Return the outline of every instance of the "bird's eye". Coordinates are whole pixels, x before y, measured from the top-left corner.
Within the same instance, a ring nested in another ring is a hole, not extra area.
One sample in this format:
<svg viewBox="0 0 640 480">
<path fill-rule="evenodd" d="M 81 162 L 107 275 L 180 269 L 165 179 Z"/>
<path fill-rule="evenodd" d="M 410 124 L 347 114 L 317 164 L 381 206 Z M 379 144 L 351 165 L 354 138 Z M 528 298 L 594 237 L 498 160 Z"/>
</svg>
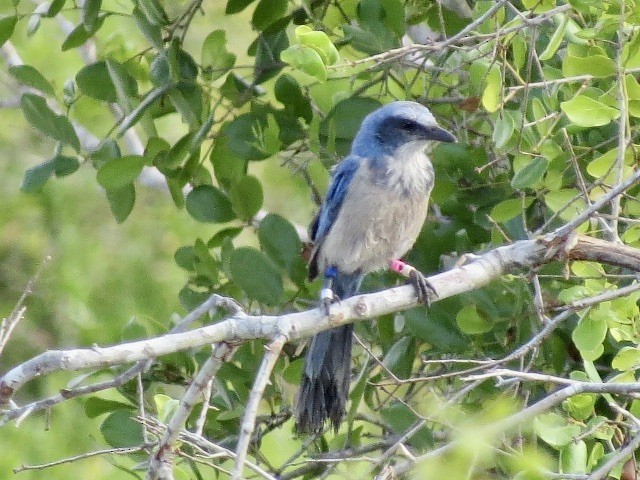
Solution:
<svg viewBox="0 0 640 480">
<path fill-rule="evenodd" d="M 414 122 L 408 120 L 404 120 L 401 124 L 401 127 L 403 130 L 410 131 L 414 130 L 416 126 Z"/>
</svg>

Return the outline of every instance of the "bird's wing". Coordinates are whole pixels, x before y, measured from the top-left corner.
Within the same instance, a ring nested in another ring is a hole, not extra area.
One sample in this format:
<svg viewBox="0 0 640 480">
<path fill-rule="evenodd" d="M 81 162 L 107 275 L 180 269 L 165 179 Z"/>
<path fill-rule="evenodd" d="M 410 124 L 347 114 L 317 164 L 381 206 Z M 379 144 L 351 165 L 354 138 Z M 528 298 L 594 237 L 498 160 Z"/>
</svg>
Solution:
<svg viewBox="0 0 640 480">
<path fill-rule="evenodd" d="M 363 161 L 361 158 L 351 155 L 338 164 L 332 173 L 332 180 L 325 199 L 318 213 L 311 226 L 311 238 L 314 243 L 314 252 L 310 262 L 310 279 L 317 277 L 317 271 L 316 256 L 324 238 L 330 230 L 338 215 L 349 188 L 349 185 L 355 173 Z"/>
</svg>

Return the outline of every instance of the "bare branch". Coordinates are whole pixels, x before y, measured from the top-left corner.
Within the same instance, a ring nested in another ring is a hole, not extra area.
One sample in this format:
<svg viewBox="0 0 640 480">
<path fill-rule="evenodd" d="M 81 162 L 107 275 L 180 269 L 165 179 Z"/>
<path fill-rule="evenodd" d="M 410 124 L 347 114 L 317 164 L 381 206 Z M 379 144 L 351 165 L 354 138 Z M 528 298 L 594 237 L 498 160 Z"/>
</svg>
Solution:
<svg viewBox="0 0 640 480">
<path fill-rule="evenodd" d="M 1 355 L 11 335 L 13 330 L 22 319 L 26 310 L 24 303 L 28 296 L 32 294 L 33 288 L 38 279 L 51 259 L 50 255 L 46 255 L 33 276 L 29 280 L 17 302 L 8 318 L 4 318 L 0 324 L 0 355 Z"/>
<path fill-rule="evenodd" d="M 254 384 L 247 404 L 241 426 L 241 431 L 236 450 L 236 460 L 232 474 L 232 480 L 241 480 L 242 478 L 247 453 L 255 426 L 255 421 L 257 416 L 259 404 L 270 377 L 271 373 L 287 339 L 284 335 L 279 335 L 265 347 L 266 352 L 259 370 L 255 378 Z"/>
<path fill-rule="evenodd" d="M 140 446 L 134 447 L 114 448 L 95 451 L 77 455 L 63 459 L 44 464 L 34 465 L 23 465 L 14 469 L 13 470 L 14 474 L 24 471 L 33 470 L 40 470 L 68 463 L 72 463 L 81 460 L 97 456 L 106 455 L 111 455 L 115 454 L 120 455 L 126 455 L 138 452 L 143 451 L 147 448 L 144 444 Z"/>
<path fill-rule="evenodd" d="M 124 385 L 141 372 L 146 371 L 151 365 L 151 360 L 146 359 L 140 361 L 135 365 L 112 379 L 94 384 L 63 390 L 58 394 L 42 400 L 34 402 L 24 406 L 5 411 L 0 419 L 0 426 L 13 419 L 21 419 L 30 414 L 48 408 L 69 399 Z M 244 314 L 241 307 L 232 299 L 214 294 L 184 317 L 169 333 L 177 333 L 185 331 L 191 323 L 215 308 L 222 307 L 240 317 Z"/>
<path fill-rule="evenodd" d="M 223 341 L 236 342 L 259 339 L 274 339 L 283 335 L 290 341 L 305 338 L 326 329 L 356 321 L 360 321 L 405 309 L 416 305 L 417 301 L 412 286 L 401 286 L 373 294 L 355 296 L 333 306 L 331 314 L 327 318 L 319 309 L 278 316 L 250 316 L 243 314 L 236 314 L 225 321 L 186 332 L 168 334 L 160 337 L 112 346 L 46 352 L 10 370 L 0 380 L 0 401 L 5 405 L 22 385 L 33 378 L 59 370 L 77 370 L 91 368 L 100 368 L 141 361 L 147 361 L 160 356 Z M 504 274 L 518 269 L 535 266 L 556 258 L 588 259 L 596 254 L 589 248 L 593 239 L 579 236 L 563 239 L 548 235 L 546 239 L 520 241 L 508 246 L 499 247 L 483 255 L 471 263 L 431 277 L 429 281 L 435 287 L 439 300 L 484 286 Z M 611 259 L 630 268 L 640 269 L 636 257 L 640 258 L 640 251 L 609 242 L 610 248 L 597 253 L 605 263 Z M 632 259 L 620 257 L 620 252 L 634 253 Z M 601 248 L 603 240 L 595 243 Z"/>
<path fill-rule="evenodd" d="M 212 354 L 202 366 L 182 398 L 177 410 L 167 425 L 164 435 L 151 456 L 146 476 L 150 480 L 168 480 L 172 477 L 174 450 L 179 439 L 181 430 L 183 429 L 187 419 L 197 402 L 202 398 L 203 394 L 211 380 L 216 374 L 223 362 L 228 360 L 233 354 L 235 348 L 226 343 L 219 343 L 214 348 Z"/>
</svg>

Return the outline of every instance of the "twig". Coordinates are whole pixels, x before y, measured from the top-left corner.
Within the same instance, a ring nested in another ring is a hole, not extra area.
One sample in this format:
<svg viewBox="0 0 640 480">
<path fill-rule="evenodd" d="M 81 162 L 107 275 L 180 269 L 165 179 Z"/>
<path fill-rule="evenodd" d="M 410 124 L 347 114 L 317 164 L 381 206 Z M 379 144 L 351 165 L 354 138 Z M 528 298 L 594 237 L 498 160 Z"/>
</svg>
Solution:
<svg viewBox="0 0 640 480">
<path fill-rule="evenodd" d="M 143 359 L 127 370 L 112 379 L 94 384 L 75 388 L 62 390 L 59 394 L 26 405 L 21 407 L 2 412 L 0 419 L 0 426 L 13 419 L 22 419 L 29 414 L 46 409 L 69 399 L 94 393 L 100 391 L 121 386 L 125 384 L 141 372 L 146 371 L 151 365 L 152 360 Z M 200 305 L 186 315 L 169 333 L 179 333 L 185 331 L 191 323 L 217 307 L 222 307 L 240 316 L 245 315 L 241 307 L 231 298 L 213 294 Z"/>
<path fill-rule="evenodd" d="M 632 455 L 635 450 L 640 446 L 640 434 L 637 434 L 629 443 L 613 455 L 602 465 L 596 470 L 590 473 L 587 477 L 588 480 L 602 480 L 606 479 L 613 468 L 626 457 Z"/>
<path fill-rule="evenodd" d="M 574 383 L 545 397 L 536 403 L 504 419 L 485 426 L 483 436 L 488 437 L 507 432 L 528 422 L 538 415 L 561 403 L 568 398 L 582 393 L 615 394 L 629 395 L 633 393 L 640 393 L 640 384 L 636 383 L 617 384 L 613 383 L 593 383 L 577 381 L 573 381 Z M 408 472 L 417 464 L 449 452 L 459 445 L 460 440 L 455 440 L 437 449 L 417 457 L 413 460 L 408 461 L 395 467 L 391 467 L 396 478 Z M 606 473 L 618 462 L 640 445 L 640 434 L 628 445 L 617 453 L 615 461 L 611 460 L 606 463 L 607 468 L 606 472 L 602 467 L 597 471 L 599 476 L 587 477 L 591 480 L 600 480 L 606 477 Z"/>
<path fill-rule="evenodd" d="M 255 421 L 262 396 L 267 385 L 272 371 L 286 341 L 287 337 L 283 334 L 279 335 L 265 347 L 266 352 L 264 356 L 259 370 L 256 375 L 252 390 L 249 397 L 241 425 L 241 429 L 236 451 L 237 456 L 232 474 L 232 480 L 241 480 L 243 476 L 244 465 L 255 426 Z"/>
<path fill-rule="evenodd" d="M 217 457 L 222 456 L 233 459 L 237 458 L 235 452 L 214 443 L 201 436 L 183 429 L 180 432 L 180 440 L 193 446 L 205 452 L 210 456 Z M 150 430 L 154 430 L 158 436 L 162 436 L 165 426 L 155 418 L 148 416 L 146 422 Z M 249 460 L 245 460 L 245 465 L 252 470 L 268 480 L 277 480 L 276 478 Z"/>
<path fill-rule="evenodd" d="M 24 303 L 28 296 L 33 292 L 33 288 L 43 271 L 51 259 L 50 255 L 47 254 L 32 277 L 28 281 L 11 313 L 8 318 L 4 318 L 0 324 L 0 355 L 1 355 L 11 335 L 13 330 L 22 319 L 26 310 Z"/>
<path fill-rule="evenodd" d="M 590 217 L 598 210 L 608 203 L 614 198 L 626 190 L 640 180 L 640 169 L 637 169 L 629 178 L 613 187 L 608 193 L 604 195 L 569 222 L 552 232 L 549 236 L 550 239 L 563 237 L 571 232 Z"/>
<path fill-rule="evenodd" d="M 62 459 L 44 464 L 34 465 L 23 465 L 13 469 L 14 474 L 30 470 L 44 470 L 44 469 L 68 463 L 73 463 L 85 459 L 97 456 L 113 454 L 122 455 L 126 455 L 146 450 L 148 448 L 147 444 L 134 447 L 114 448 L 94 451 Z"/>
<path fill-rule="evenodd" d="M 619 23 L 617 35 L 617 42 L 616 69 L 618 89 L 617 95 L 618 97 L 619 118 L 618 123 L 618 151 L 615 165 L 616 175 L 615 183 L 618 184 L 622 181 L 624 168 L 624 162 L 627 144 L 629 142 L 627 133 L 628 111 L 628 95 L 626 89 L 623 55 L 623 48 L 626 42 L 626 34 L 624 33 L 625 1 L 621 0 L 620 4 L 621 12 L 619 16 Z M 618 217 L 620 213 L 621 205 L 621 196 L 617 195 L 611 201 L 611 231 L 608 240 L 621 243 L 618 231 Z"/>
<path fill-rule="evenodd" d="M 140 371 L 136 377 L 136 388 L 138 396 L 138 414 L 143 420 L 146 416 L 144 404 L 144 389 L 142 379 L 142 375 Z M 142 431 L 143 443 L 148 444 L 149 442 L 147 429 L 145 424 L 143 423 L 142 427 Z"/>
<path fill-rule="evenodd" d="M 146 479 L 155 480 L 170 478 L 173 467 L 174 450 L 187 419 L 208 385 L 219 369 L 223 362 L 228 360 L 235 350 L 235 348 L 226 343 L 220 343 L 214 346 L 212 354 L 202 366 L 184 394 L 176 411 L 168 423 L 163 436 L 150 458 Z"/>
</svg>

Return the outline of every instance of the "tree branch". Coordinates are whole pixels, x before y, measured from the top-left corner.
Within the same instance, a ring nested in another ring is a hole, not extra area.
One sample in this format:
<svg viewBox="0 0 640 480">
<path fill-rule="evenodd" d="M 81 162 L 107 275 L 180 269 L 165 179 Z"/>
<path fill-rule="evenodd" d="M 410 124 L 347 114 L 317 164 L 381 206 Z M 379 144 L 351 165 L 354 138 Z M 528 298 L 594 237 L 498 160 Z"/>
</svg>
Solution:
<svg viewBox="0 0 640 480">
<path fill-rule="evenodd" d="M 225 321 L 185 332 L 168 334 L 154 338 L 111 346 L 45 352 L 12 369 L 0 378 L 0 403 L 6 405 L 21 386 L 34 378 L 60 370 L 72 371 L 91 368 L 101 368 L 148 360 L 165 355 L 223 341 L 235 343 L 258 339 L 274 339 L 282 335 L 289 341 L 303 339 L 330 328 L 395 312 L 415 306 L 417 302 L 413 287 L 406 285 L 371 294 L 359 295 L 345 300 L 331 307 L 331 314 L 327 316 L 317 309 L 277 316 L 264 315 L 254 316 L 237 313 Z M 640 271 L 640 251 L 626 246 L 592 239 L 582 236 L 571 236 L 565 239 L 549 236 L 545 239 L 525 240 L 491 250 L 473 262 L 433 276 L 429 280 L 440 300 L 484 286 L 504 274 L 524 268 L 529 268 L 558 259 L 591 259 L 597 256 L 602 262 Z M 11 412 L 4 412 L 5 417 Z"/>
<path fill-rule="evenodd" d="M 235 348 L 226 343 L 220 343 L 214 346 L 212 354 L 203 365 L 183 396 L 176 412 L 168 423 L 164 434 L 150 458 L 147 474 L 147 480 L 166 480 L 173 479 L 173 465 L 174 451 L 179 439 L 181 431 L 195 405 L 202 396 L 210 381 L 216 374 L 223 362 L 227 361 L 233 355 Z"/>
<path fill-rule="evenodd" d="M 254 384 L 247 404 L 241 426 L 240 436 L 238 442 L 236 450 L 236 460 L 232 474 L 232 480 L 241 480 L 242 478 L 247 453 L 255 426 L 255 421 L 257 416 L 259 404 L 270 377 L 272 371 L 286 341 L 285 335 L 279 335 L 265 347 L 266 352 L 259 370 L 255 378 Z"/>
</svg>

